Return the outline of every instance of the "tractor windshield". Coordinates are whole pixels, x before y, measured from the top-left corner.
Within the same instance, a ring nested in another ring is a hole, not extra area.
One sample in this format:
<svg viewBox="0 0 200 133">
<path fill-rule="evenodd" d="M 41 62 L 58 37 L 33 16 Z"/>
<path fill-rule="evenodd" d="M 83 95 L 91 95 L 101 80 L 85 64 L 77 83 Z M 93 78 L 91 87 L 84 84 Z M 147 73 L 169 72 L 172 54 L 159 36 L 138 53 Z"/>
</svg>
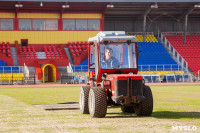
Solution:
<svg viewBox="0 0 200 133">
<path fill-rule="evenodd" d="M 120 69 L 135 68 L 137 67 L 136 60 L 136 56 L 135 43 L 132 43 L 128 45 L 127 43 L 110 43 L 108 44 L 100 44 L 100 65 L 101 69 Z"/>
</svg>

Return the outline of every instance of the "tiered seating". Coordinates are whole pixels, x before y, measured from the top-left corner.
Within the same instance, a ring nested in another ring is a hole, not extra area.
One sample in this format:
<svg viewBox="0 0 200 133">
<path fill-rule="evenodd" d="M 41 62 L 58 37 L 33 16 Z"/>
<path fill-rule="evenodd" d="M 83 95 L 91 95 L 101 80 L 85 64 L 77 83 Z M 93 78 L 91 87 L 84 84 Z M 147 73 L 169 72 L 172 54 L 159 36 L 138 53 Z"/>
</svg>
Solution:
<svg viewBox="0 0 200 133">
<path fill-rule="evenodd" d="M 44 47 L 44 50 L 47 58 L 50 59 L 54 59 L 63 58 L 63 56 L 62 52 L 60 48 L 56 48 L 55 46 L 48 46 L 48 49 L 45 45 Z"/>
<path fill-rule="evenodd" d="M 23 47 L 22 47 L 25 59 L 28 59 L 28 56 L 27 51 L 25 46 Z"/>
<path fill-rule="evenodd" d="M 37 59 L 37 55 L 36 52 L 35 47 L 31 46 L 31 49 L 33 53 L 34 58 Z"/>
<path fill-rule="evenodd" d="M 13 81 L 11 80 L 15 81 L 24 80 L 24 74 L 22 73 L 14 73 L 10 74 L 6 73 L 7 74 L 0 74 L 0 81 Z"/>
<path fill-rule="evenodd" d="M 155 37 L 154 35 L 146 35 L 145 42 L 158 42 L 158 41 Z M 138 42 L 143 42 L 143 35 L 132 35 L 135 36 Z"/>
<path fill-rule="evenodd" d="M 6 62 L 2 62 L 0 59 L 0 73 L 19 73 L 19 66 L 17 65 L 7 65 Z"/>
<path fill-rule="evenodd" d="M 198 75 L 198 70 L 200 70 L 200 35 L 188 35 L 186 36 L 186 40 L 187 44 L 184 44 L 183 35 L 167 35 L 166 37 L 170 43 L 177 51 L 188 63 L 188 67 L 193 71 L 196 76 Z"/>
<path fill-rule="evenodd" d="M 10 57 L 11 57 L 10 47 L 11 46 L 7 45 L 7 56 Z"/>
<path fill-rule="evenodd" d="M 59 57 L 55 46 L 53 46 L 53 52 L 55 56 L 55 58 L 57 58 L 58 60 Z"/>
<path fill-rule="evenodd" d="M 23 56 L 22 47 L 19 47 L 19 52 L 20 56 Z"/>
<path fill-rule="evenodd" d="M 0 50 L 1 53 L 8 57 L 11 57 L 10 46 L 9 47 L 9 42 L 5 43 L 6 42 L 2 42 L 2 46 Z M 2 52 L 1 50 L 2 48 Z"/>
<path fill-rule="evenodd" d="M 49 53 L 46 46 L 45 45 L 44 49 L 46 56 L 47 59 L 50 59 Z"/>
<path fill-rule="evenodd" d="M 59 54 L 60 58 L 63 58 L 63 56 L 62 52 L 60 48 L 57 48 L 57 50 Z"/>
<path fill-rule="evenodd" d="M 55 58 L 53 54 L 52 47 L 50 45 L 48 48 L 51 58 L 54 59 Z"/>
<path fill-rule="evenodd" d="M 30 46 L 27 47 L 28 51 L 30 60 L 31 59 L 33 59 L 32 51 L 31 50 Z"/>
<path fill-rule="evenodd" d="M 72 68 L 74 71 L 79 71 L 83 72 L 88 71 L 88 59 L 86 59 L 83 61 L 78 65 L 73 65 Z"/>
<path fill-rule="evenodd" d="M 34 47 L 32 46 L 22 46 L 24 47 L 19 47 L 19 52 L 20 56 L 22 56 L 26 59 L 37 59 L 37 55 Z"/>
<path fill-rule="evenodd" d="M 170 56 L 160 42 L 138 42 L 138 45 L 142 48 L 143 52 L 140 53 L 138 60 L 138 65 L 143 65 L 142 70 L 143 71 L 149 71 L 149 66 L 147 65 L 151 65 L 150 70 L 150 71 L 161 70 L 166 70 L 170 71 L 171 70 L 170 66 L 171 64 L 173 68 L 172 70 L 178 70 L 178 65 Z M 167 67 L 167 63 L 169 68 L 165 67 L 165 69 L 163 69 L 163 65 L 166 65 Z M 140 68 L 139 66 L 139 69 L 141 72 Z"/>
<path fill-rule="evenodd" d="M 79 44 L 78 40 L 76 43 L 74 42 L 73 41 L 71 45 L 71 42 L 68 42 L 69 47 L 71 54 L 73 58 L 78 56 L 81 55 L 81 54 L 83 51 L 84 50 L 87 48 L 87 42 L 86 40 L 85 45 L 83 41 L 82 40 Z"/>
</svg>

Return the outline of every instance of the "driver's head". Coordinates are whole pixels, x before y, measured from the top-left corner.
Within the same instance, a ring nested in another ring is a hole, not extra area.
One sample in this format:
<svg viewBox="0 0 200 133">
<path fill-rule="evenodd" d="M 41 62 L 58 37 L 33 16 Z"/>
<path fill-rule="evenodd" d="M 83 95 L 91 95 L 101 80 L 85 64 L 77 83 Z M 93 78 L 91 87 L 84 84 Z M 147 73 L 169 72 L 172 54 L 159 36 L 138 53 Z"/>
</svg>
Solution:
<svg viewBox="0 0 200 133">
<path fill-rule="evenodd" d="M 105 47 L 105 59 L 109 61 L 111 58 L 113 52 L 112 49 L 107 47 L 106 49 Z"/>
</svg>

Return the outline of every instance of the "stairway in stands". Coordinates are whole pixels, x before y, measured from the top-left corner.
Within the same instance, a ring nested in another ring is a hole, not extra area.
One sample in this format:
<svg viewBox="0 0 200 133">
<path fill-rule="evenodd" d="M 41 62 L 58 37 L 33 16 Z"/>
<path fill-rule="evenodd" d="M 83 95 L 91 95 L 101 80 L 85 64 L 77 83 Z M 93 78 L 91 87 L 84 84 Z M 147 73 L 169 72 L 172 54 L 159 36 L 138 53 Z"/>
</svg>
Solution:
<svg viewBox="0 0 200 133">
<path fill-rule="evenodd" d="M 69 48 L 64 48 L 69 60 L 70 64 L 73 64 L 73 59 L 70 53 L 70 52 Z"/>
<path fill-rule="evenodd" d="M 18 60 L 17 56 L 16 49 L 15 47 L 10 47 L 11 55 L 11 56 L 13 59 L 13 65 L 18 65 Z"/>
</svg>

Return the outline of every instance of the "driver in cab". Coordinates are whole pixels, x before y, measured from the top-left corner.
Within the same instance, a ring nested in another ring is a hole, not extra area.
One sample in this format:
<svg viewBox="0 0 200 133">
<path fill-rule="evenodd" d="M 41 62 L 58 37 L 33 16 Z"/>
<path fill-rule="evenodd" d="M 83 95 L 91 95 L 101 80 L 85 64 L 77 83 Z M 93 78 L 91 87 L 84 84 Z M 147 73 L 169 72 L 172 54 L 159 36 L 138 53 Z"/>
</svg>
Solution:
<svg viewBox="0 0 200 133">
<path fill-rule="evenodd" d="M 120 68 L 120 64 L 118 60 L 114 57 L 112 56 L 113 52 L 113 50 L 111 48 L 107 47 L 106 47 L 104 51 L 104 56 L 101 61 L 101 68 L 104 69 L 105 69 Z"/>
</svg>

